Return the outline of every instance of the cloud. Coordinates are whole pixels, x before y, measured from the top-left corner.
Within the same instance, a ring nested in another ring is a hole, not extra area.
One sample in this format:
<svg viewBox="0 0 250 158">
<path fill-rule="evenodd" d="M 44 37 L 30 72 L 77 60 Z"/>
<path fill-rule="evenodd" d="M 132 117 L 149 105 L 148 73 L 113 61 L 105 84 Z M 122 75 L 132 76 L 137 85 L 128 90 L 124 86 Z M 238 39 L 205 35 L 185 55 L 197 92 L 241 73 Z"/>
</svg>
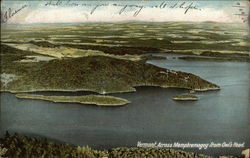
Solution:
<svg viewBox="0 0 250 158">
<path fill-rule="evenodd" d="M 33 11 L 27 16 L 23 22 L 24 23 L 61 23 L 80 22 L 84 22 L 84 14 L 77 9 L 75 8 L 58 8 L 56 9 L 52 9 L 48 10 L 44 9 L 38 9 Z"/>
</svg>

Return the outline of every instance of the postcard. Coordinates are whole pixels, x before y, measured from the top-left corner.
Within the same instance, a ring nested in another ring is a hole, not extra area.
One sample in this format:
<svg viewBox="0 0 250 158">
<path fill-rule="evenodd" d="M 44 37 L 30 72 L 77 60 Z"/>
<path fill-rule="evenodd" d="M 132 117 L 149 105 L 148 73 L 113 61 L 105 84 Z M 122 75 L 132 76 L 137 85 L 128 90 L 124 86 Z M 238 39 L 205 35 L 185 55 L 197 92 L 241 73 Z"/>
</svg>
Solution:
<svg viewBox="0 0 250 158">
<path fill-rule="evenodd" d="M 127 0 L 33 0 L 27 1 L 1 0 L 1 35 L 0 94 L 1 100 L 0 157 L 19 158 L 29 157 L 46 158 L 72 158 L 79 157 L 94 158 L 133 158 L 198 157 L 203 158 L 224 156 L 229 157 L 249 157 L 250 143 L 250 70 L 249 1 L 220 1 L 138 0 L 133 1 Z"/>
</svg>

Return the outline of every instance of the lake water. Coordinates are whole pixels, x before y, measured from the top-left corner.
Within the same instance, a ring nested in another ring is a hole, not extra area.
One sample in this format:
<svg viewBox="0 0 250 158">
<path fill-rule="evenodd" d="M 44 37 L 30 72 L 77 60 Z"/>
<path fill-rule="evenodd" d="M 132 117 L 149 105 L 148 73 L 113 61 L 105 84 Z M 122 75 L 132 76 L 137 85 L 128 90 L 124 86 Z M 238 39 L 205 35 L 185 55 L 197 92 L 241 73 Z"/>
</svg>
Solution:
<svg viewBox="0 0 250 158">
<path fill-rule="evenodd" d="M 53 140 L 66 143 L 83 146 L 87 145 L 96 149 L 108 149 L 113 147 L 126 146 L 136 146 L 138 141 L 146 143 L 162 142 L 163 143 L 172 143 L 176 142 L 183 143 L 218 143 L 229 142 L 245 143 L 243 148 L 209 148 L 206 150 L 200 150 L 196 148 L 184 149 L 187 151 L 193 151 L 215 156 L 220 155 L 239 155 L 243 149 L 250 147 L 250 120 L 249 116 L 250 110 L 249 102 L 250 96 L 249 89 L 250 63 L 238 62 L 223 62 L 189 61 L 175 59 L 180 55 L 168 55 L 160 54 L 168 57 L 168 60 L 150 60 L 149 63 L 162 67 L 175 70 L 193 73 L 220 86 L 221 90 L 217 91 L 203 92 L 195 93 L 201 100 L 194 102 L 190 101 L 178 102 L 171 99 L 172 96 L 179 95 L 189 91 L 181 89 L 166 89 L 154 87 L 137 87 L 137 92 L 118 94 L 114 94 L 114 96 L 121 97 L 129 100 L 133 103 L 120 107 L 102 107 L 87 105 L 60 103 L 54 103 L 46 101 L 18 99 L 12 94 L 8 93 L 1 93 L 1 124 L 2 132 L 7 130 L 11 132 L 16 132 L 31 136 L 40 136 Z M 74 93 L 67 92 L 61 93 L 50 93 L 40 92 L 39 94 L 76 95 L 87 94 L 82 92 Z"/>
</svg>

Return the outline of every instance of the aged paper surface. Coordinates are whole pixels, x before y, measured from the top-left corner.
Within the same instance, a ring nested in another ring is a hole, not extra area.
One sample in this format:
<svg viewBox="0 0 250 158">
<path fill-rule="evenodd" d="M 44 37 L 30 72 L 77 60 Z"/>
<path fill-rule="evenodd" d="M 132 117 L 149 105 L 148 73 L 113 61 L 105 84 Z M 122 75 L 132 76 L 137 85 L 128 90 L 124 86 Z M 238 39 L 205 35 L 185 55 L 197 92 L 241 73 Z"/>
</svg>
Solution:
<svg viewBox="0 0 250 158">
<path fill-rule="evenodd" d="M 1 0 L 1 137 L 0 156 L 15 157 L 67 157 L 82 156 L 88 152 L 88 157 L 164 157 L 182 154 L 185 158 L 193 154 L 183 154 L 179 150 L 212 156 L 219 156 L 226 155 L 247 157 L 250 147 L 250 107 L 249 78 L 250 74 L 249 33 L 249 1 L 154 1 L 150 0 L 140 1 L 95 1 L 51 0 L 23 1 Z M 46 141 L 61 144 L 48 147 Z M 67 147 L 62 146 L 69 143 Z"/>
</svg>

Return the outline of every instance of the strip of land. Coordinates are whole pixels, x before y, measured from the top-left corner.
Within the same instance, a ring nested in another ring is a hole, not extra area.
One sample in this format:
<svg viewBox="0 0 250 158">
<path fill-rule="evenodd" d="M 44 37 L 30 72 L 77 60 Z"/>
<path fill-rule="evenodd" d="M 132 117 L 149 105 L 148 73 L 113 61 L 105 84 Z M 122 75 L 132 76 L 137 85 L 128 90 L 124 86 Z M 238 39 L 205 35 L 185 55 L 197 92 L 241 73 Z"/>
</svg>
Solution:
<svg viewBox="0 0 250 158">
<path fill-rule="evenodd" d="M 224 60 L 224 62 L 228 61 L 239 62 L 250 62 L 250 58 L 235 58 L 237 57 L 233 58 L 216 58 L 212 57 L 214 58 L 202 57 L 197 57 L 199 56 L 195 57 L 186 56 L 184 57 L 180 57 L 178 58 L 183 60 L 198 61 L 218 61 L 223 62 Z"/>
<path fill-rule="evenodd" d="M 194 95 L 186 94 L 182 94 L 184 95 L 175 96 L 172 98 L 173 100 L 182 101 L 196 101 L 200 98 Z"/>
<path fill-rule="evenodd" d="M 100 106 L 118 106 L 125 105 L 131 102 L 128 101 L 128 100 L 111 96 L 96 95 L 78 96 L 46 96 L 40 95 L 22 94 L 17 94 L 16 96 L 17 98 L 30 99 L 34 99 L 50 101 L 54 102 L 71 103 L 90 104 L 92 104 Z"/>
</svg>

